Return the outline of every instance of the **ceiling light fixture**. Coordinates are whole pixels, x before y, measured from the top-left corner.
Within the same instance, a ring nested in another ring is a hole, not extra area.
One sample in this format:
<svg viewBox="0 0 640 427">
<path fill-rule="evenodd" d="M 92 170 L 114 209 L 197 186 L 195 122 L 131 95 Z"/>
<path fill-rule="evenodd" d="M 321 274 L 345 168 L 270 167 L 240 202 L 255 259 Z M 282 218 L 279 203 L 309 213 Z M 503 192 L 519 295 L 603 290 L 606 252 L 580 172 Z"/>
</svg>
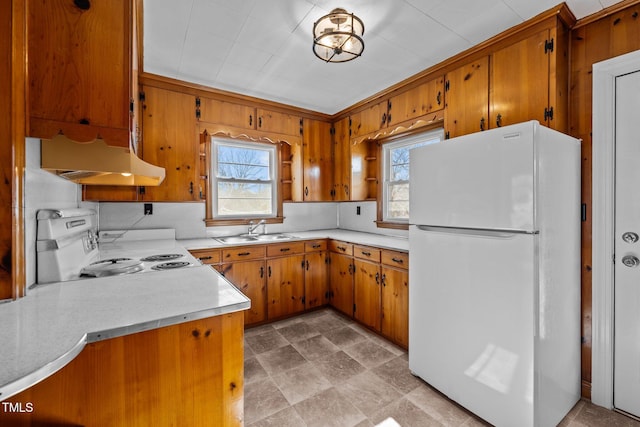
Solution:
<svg viewBox="0 0 640 427">
<path fill-rule="evenodd" d="M 346 62 L 361 56 L 364 49 L 364 43 L 362 37 L 364 30 L 364 25 L 361 19 L 341 8 L 336 8 L 327 15 L 323 16 L 314 23 L 313 32 L 314 39 L 313 46 L 314 55 L 326 62 Z"/>
</svg>

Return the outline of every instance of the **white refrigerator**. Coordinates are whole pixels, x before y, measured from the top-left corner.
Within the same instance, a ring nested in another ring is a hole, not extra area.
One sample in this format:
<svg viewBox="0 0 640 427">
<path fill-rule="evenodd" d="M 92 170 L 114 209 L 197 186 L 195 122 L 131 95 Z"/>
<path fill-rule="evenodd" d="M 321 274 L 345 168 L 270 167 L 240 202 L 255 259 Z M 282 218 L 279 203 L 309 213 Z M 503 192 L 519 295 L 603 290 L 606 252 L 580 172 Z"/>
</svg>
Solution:
<svg viewBox="0 0 640 427">
<path fill-rule="evenodd" d="M 453 400 L 492 424 L 499 426 L 556 426 L 580 398 L 580 219 L 580 141 L 532 121 L 468 135 L 412 150 L 410 160 L 410 212 L 409 367 L 412 372 Z"/>
</svg>

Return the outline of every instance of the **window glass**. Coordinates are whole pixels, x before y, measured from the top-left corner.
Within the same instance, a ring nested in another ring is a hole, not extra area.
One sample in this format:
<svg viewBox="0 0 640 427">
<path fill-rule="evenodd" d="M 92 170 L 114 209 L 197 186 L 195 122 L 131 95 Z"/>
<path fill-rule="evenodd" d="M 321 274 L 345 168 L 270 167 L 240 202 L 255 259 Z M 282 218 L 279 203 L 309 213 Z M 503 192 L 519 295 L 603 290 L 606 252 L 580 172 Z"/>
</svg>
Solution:
<svg viewBox="0 0 640 427">
<path fill-rule="evenodd" d="M 270 217 L 276 215 L 276 169 L 274 165 L 276 154 L 276 147 L 265 144 L 240 142 L 214 139 L 212 147 L 212 186 L 214 190 L 214 217 L 224 218 Z"/>
<path fill-rule="evenodd" d="M 410 152 L 414 148 L 442 141 L 443 137 L 443 133 L 442 129 L 438 129 L 384 144 L 383 147 L 383 161 L 384 166 L 383 175 L 384 179 L 383 196 L 383 221 L 398 222 L 407 222 L 409 218 L 409 189 L 410 167 Z"/>
</svg>

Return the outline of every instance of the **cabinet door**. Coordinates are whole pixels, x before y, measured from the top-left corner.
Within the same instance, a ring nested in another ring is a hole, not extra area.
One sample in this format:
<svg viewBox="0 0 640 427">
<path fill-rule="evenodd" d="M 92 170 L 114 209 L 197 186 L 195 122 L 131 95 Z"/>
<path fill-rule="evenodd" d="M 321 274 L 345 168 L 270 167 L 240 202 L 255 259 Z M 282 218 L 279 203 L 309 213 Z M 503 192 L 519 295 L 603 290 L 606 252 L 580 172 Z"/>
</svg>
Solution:
<svg viewBox="0 0 640 427">
<path fill-rule="evenodd" d="M 405 348 L 408 348 L 408 271 L 382 266 L 382 314 L 381 333 L 395 343 Z"/>
<path fill-rule="evenodd" d="M 361 260 L 355 259 L 354 313 L 354 317 L 359 321 L 377 331 L 380 331 L 381 323 L 381 304 L 380 275 L 380 268 L 379 264 Z"/>
<path fill-rule="evenodd" d="M 283 316 L 303 311 L 305 307 L 304 302 L 304 255 L 298 255 L 287 257 L 267 260 L 267 288 L 268 300 L 267 315 L 268 319 L 274 319 Z"/>
<path fill-rule="evenodd" d="M 197 131 L 195 117 L 195 96 L 166 90 L 153 87 L 144 87 L 145 97 L 143 119 L 143 144 L 142 157 L 145 161 L 166 168 L 166 178 L 159 187 L 146 187 L 141 199 L 149 201 L 194 201 L 199 200 L 199 178 L 198 174 L 199 162 L 199 135 Z"/>
<path fill-rule="evenodd" d="M 28 71 L 29 85 L 28 112 L 30 116 L 28 136 L 50 139 L 61 131 L 71 139 L 84 142 L 95 139 L 99 134 L 109 145 L 129 146 L 131 46 L 131 2 L 123 0 L 90 2 L 90 8 L 82 9 L 72 1 L 28 1 Z"/>
<path fill-rule="evenodd" d="M 371 198 L 371 196 L 375 199 L 375 195 L 371 195 L 369 189 L 369 160 L 371 149 L 377 143 L 374 141 L 366 140 L 357 144 L 349 144 L 350 154 L 351 178 L 349 200 L 366 200 Z"/>
<path fill-rule="evenodd" d="M 549 103 L 549 56 L 545 51 L 545 43 L 549 37 L 549 31 L 545 30 L 539 33 L 519 42 L 502 49 L 492 54 L 491 75 L 490 128 L 504 126 L 530 120 L 538 120 L 541 124 L 545 124 L 545 111 Z"/>
<path fill-rule="evenodd" d="M 308 309 L 326 305 L 328 302 L 328 283 L 327 252 L 322 251 L 318 252 L 307 253 L 305 256 L 305 271 L 304 275 L 305 293 L 305 307 Z"/>
<path fill-rule="evenodd" d="M 255 108 L 246 105 L 238 104 L 207 98 L 199 98 L 200 102 L 200 121 L 211 123 L 222 124 L 240 128 L 251 129 L 256 129 L 256 112 Z"/>
<path fill-rule="evenodd" d="M 390 98 L 389 103 L 389 110 L 387 114 L 387 125 L 392 126 L 427 114 L 444 108 L 444 78 L 441 77 L 422 84 L 417 87 Z"/>
<path fill-rule="evenodd" d="M 333 191 L 332 195 L 335 201 L 348 201 L 350 198 L 350 190 L 352 166 L 351 160 L 350 139 L 350 118 L 347 117 L 334 124 L 333 149 L 334 165 Z"/>
<path fill-rule="evenodd" d="M 353 316 L 353 258 L 351 257 L 335 253 L 330 253 L 330 266 L 329 283 L 331 299 L 331 305 L 348 316 Z"/>
<path fill-rule="evenodd" d="M 332 156 L 331 133 L 331 123 L 315 120 L 305 119 L 303 127 L 303 149 L 304 163 L 303 167 L 304 175 L 304 201 L 328 201 L 332 200 L 331 194 L 333 169 Z"/>
<path fill-rule="evenodd" d="M 489 57 L 484 57 L 463 66 L 447 74 L 446 79 L 445 131 L 450 138 L 488 129 L 489 125 Z"/>
<path fill-rule="evenodd" d="M 245 325 L 261 322 L 266 320 L 266 273 L 264 260 L 255 260 L 251 261 L 236 262 L 228 264 L 223 264 L 221 273 L 237 287 L 245 295 L 251 300 L 251 308 L 244 312 L 245 320 Z"/>
<path fill-rule="evenodd" d="M 258 108 L 257 111 L 257 129 L 267 132 L 279 133 L 282 134 L 299 136 L 302 131 L 302 121 L 301 117 L 290 114 L 277 112 Z"/>
<path fill-rule="evenodd" d="M 387 101 L 383 101 L 357 113 L 351 115 L 351 133 L 350 138 L 356 138 L 379 130 L 386 126 L 387 114 L 387 107 L 388 109 Z"/>
</svg>

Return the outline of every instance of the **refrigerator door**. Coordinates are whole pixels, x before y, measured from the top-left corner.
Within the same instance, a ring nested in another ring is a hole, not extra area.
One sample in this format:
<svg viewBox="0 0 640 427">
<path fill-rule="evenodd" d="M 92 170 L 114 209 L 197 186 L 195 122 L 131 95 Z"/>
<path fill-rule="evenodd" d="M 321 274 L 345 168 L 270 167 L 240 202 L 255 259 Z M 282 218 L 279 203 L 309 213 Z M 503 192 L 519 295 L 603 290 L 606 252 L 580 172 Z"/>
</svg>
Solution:
<svg viewBox="0 0 640 427">
<path fill-rule="evenodd" d="M 492 424 L 502 426 L 532 426 L 534 421 L 534 337 L 536 265 L 535 250 L 538 236 L 520 233 L 423 231 L 413 224 L 410 228 L 410 276 L 412 281 L 409 290 L 409 367 L 411 371 L 452 399 Z"/>
<path fill-rule="evenodd" d="M 442 226 L 491 229 L 534 230 L 534 137 L 539 124 L 534 121 L 468 135 L 412 150 L 410 161 L 410 223 Z"/>
</svg>

